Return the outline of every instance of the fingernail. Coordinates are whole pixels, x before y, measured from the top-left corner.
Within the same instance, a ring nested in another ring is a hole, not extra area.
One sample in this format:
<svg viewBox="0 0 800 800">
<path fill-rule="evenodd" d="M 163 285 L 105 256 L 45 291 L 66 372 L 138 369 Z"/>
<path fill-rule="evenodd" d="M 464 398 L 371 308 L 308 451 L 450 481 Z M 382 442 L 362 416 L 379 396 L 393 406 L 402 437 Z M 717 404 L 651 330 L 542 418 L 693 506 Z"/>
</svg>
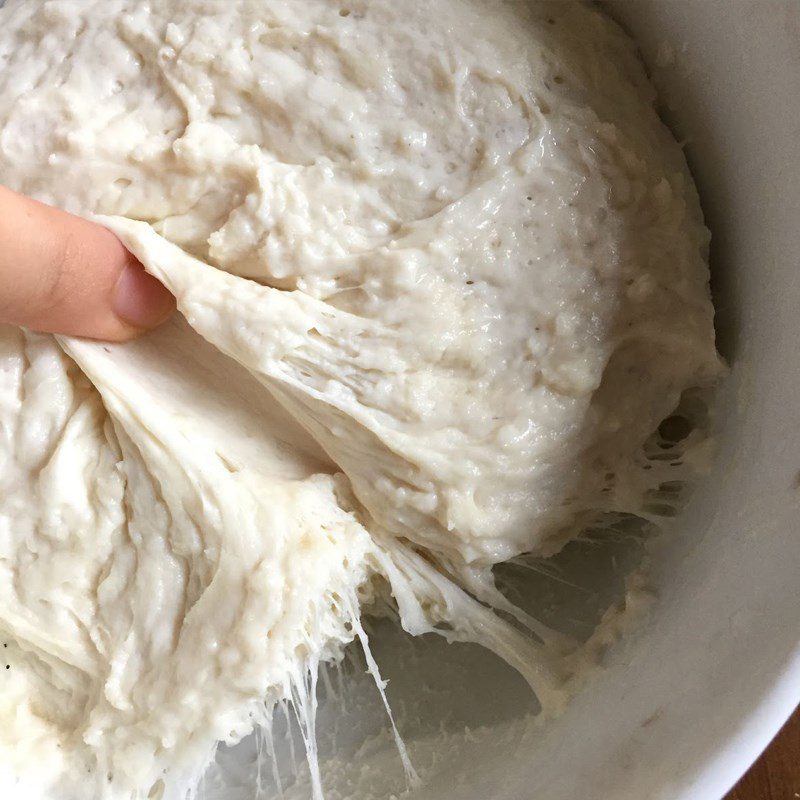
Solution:
<svg viewBox="0 0 800 800">
<path fill-rule="evenodd" d="M 175 308 L 175 298 L 157 279 L 147 273 L 138 261 L 132 261 L 125 268 L 118 279 L 113 292 L 112 307 L 115 314 L 129 324 L 139 328 L 148 329 L 156 326 L 167 319 Z"/>
</svg>

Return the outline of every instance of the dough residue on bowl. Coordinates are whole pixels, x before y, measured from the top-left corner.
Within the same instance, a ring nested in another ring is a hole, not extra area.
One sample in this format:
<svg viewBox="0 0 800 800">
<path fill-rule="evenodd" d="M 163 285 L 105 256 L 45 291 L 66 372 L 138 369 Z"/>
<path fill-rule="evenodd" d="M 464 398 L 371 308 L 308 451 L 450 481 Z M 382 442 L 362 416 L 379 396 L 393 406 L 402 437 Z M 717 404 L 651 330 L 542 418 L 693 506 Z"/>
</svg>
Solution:
<svg viewBox="0 0 800 800">
<path fill-rule="evenodd" d="M 526 552 L 547 557 L 603 513 L 638 513 L 669 465 L 653 470 L 644 444 L 689 388 L 710 386 L 719 376 L 706 258 L 708 236 L 682 152 L 653 110 L 653 93 L 629 39 L 597 10 L 581 3 L 456 0 L 414 0 L 162 0 L 10 0 L 0 11 L 0 166 L 9 187 L 105 223 L 178 298 L 178 316 L 138 342 L 114 346 L 4 328 L 0 340 L 0 625 L 8 667 L 0 703 L 0 779 L 55 797 L 152 798 L 196 785 L 220 741 L 232 743 L 268 722 L 275 702 L 290 699 L 302 721 L 315 792 L 322 786 L 314 765 L 315 669 L 358 637 L 369 651 L 360 615 L 390 602 L 409 633 L 431 632 L 488 646 L 525 674 L 547 714 L 558 710 L 564 697 L 563 640 L 511 604 L 495 586 L 491 567 Z"/>
</svg>

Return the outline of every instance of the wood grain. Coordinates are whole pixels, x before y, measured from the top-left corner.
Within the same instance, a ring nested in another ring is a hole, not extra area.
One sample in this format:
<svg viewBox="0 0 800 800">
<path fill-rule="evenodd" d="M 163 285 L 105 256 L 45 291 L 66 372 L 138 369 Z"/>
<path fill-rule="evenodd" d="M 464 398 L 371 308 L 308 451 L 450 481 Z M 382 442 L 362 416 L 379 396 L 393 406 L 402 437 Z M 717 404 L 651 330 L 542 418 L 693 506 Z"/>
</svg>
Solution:
<svg viewBox="0 0 800 800">
<path fill-rule="evenodd" d="M 800 796 L 800 707 L 767 750 L 728 796 L 725 800 L 798 800 Z"/>
</svg>

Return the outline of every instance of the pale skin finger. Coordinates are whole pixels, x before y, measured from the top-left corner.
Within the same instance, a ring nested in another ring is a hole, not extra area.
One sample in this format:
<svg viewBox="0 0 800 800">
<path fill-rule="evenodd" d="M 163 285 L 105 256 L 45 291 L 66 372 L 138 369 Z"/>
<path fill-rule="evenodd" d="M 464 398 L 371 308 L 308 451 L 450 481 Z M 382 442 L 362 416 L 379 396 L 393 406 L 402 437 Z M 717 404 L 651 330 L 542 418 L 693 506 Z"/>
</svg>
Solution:
<svg viewBox="0 0 800 800">
<path fill-rule="evenodd" d="M 111 232 L 101 226 L 0 187 L 0 321 L 20 325 L 33 330 L 111 341 L 123 341 L 134 337 L 164 321 L 175 308 L 174 298 L 156 279 L 146 273 L 141 265 Z"/>
</svg>

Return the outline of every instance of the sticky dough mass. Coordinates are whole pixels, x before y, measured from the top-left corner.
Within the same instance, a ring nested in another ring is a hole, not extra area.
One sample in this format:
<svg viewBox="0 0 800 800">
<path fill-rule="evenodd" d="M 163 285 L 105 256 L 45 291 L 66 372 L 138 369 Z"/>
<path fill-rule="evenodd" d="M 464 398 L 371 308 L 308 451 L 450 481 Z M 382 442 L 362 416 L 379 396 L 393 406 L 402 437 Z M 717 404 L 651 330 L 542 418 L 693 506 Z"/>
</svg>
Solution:
<svg viewBox="0 0 800 800">
<path fill-rule="evenodd" d="M 36 785 L 117 798 L 144 797 L 158 779 L 172 786 L 197 779 L 218 740 L 233 742 L 265 721 L 271 701 L 299 695 L 317 661 L 335 657 L 360 631 L 359 610 L 376 602 L 394 602 L 408 631 L 419 634 L 446 621 L 445 635 L 482 642 L 519 667 L 544 699 L 558 694 L 559 676 L 548 655 L 475 599 L 502 609 L 490 566 L 524 552 L 551 554 L 599 512 L 636 512 L 648 485 L 642 445 L 688 387 L 707 386 L 719 375 L 705 257 L 708 238 L 682 152 L 653 112 L 653 94 L 629 40 L 599 12 L 583 4 L 462 0 L 403 0 L 239 0 L 17 2 L 0 9 L 0 160 L 4 184 L 107 225 L 178 298 L 179 315 L 159 331 L 121 346 L 3 330 L 0 381 L 0 624 L 12 665 L 0 701 L 2 769 L 14 778 L 36 763 Z"/>
</svg>

